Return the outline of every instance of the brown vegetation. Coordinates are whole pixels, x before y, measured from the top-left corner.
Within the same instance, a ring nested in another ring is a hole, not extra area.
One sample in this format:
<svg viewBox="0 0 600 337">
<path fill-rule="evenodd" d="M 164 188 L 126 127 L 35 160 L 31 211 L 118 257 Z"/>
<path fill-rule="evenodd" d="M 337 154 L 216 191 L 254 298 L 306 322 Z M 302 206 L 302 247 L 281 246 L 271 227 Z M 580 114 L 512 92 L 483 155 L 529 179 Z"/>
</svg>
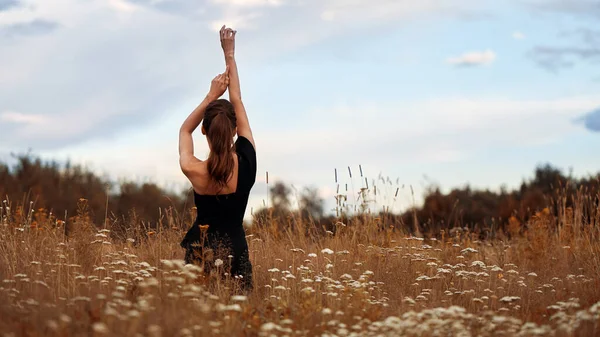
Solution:
<svg viewBox="0 0 600 337">
<path fill-rule="evenodd" d="M 82 173 L 70 174 L 54 183 L 57 193 L 83 193 L 75 198 L 67 225 L 61 215 L 26 202 L 6 201 L 0 209 L 0 331 L 7 336 L 273 336 L 423 336 L 446 335 L 477 336 L 600 336 L 600 209 L 593 179 L 586 188 L 572 178 L 549 189 L 539 175 L 519 191 L 501 193 L 513 200 L 504 226 L 490 227 L 495 235 L 482 237 L 482 218 L 489 216 L 499 219 L 499 204 L 490 192 L 452 193 L 429 198 L 422 209 L 411 213 L 409 220 L 387 214 L 367 214 L 346 218 L 339 216 L 326 229 L 310 220 L 309 211 L 290 211 L 274 216 L 287 203 L 278 199 L 247 231 L 255 277 L 255 291 L 248 297 L 232 295 L 233 281 L 201 276 L 199 268 L 181 265 L 183 251 L 178 244 L 193 215 L 191 208 L 182 206 L 178 213 L 170 203 L 155 220 L 138 220 L 144 215 L 124 217 L 121 221 L 96 222 L 99 201 L 86 198 L 85 181 L 97 181 Z M 409 222 L 416 219 L 425 237 L 412 237 Z M 28 187 L 33 190 L 45 180 L 34 174 L 37 180 Z M 536 187 L 542 196 L 529 199 Z M 51 193 L 36 200 L 51 201 Z M 529 207 L 526 200 L 539 200 Z M 44 186 L 35 192 L 44 194 Z"/>
</svg>

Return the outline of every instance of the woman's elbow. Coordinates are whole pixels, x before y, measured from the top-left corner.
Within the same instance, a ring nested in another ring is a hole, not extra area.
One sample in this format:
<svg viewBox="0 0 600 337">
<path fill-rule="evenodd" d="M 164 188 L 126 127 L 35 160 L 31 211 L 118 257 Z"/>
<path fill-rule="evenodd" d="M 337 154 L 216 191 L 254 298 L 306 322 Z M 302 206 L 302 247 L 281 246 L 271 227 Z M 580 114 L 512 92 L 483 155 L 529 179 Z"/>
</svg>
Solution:
<svg viewBox="0 0 600 337">
<path fill-rule="evenodd" d="M 180 128 L 179 133 L 180 135 L 191 134 L 191 133 L 188 127 L 187 128 L 185 124 L 183 124 Z"/>
</svg>

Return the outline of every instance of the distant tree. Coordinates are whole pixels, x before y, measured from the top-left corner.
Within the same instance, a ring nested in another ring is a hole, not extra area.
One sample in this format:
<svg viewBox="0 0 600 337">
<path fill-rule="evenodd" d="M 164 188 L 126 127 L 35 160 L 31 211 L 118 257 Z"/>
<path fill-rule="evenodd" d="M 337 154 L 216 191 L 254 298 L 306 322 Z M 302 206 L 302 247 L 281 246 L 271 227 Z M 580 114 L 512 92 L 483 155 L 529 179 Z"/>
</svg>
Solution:
<svg viewBox="0 0 600 337">
<path fill-rule="evenodd" d="M 320 197 L 316 188 L 306 187 L 300 196 L 300 211 L 302 219 L 310 219 L 315 221 L 319 221 L 324 215 L 324 200 Z"/>
<path fill-rule="evenodd" d="M 270 188 L 270 190 L 272 205 L 283 210 L 289 210 L 291 205 L 290 200 L 291 189 L 284 183 L 279 181 L 274 184 L 274 186 Z"/>
<path fill-rule="evenodd" d="M 553 188 L 555 189 L 561 186 L 564 186 L 569 179 L 564 175 L 560 169 L 554 167 L 549 164 L 541 165 L 535 168 L 534 177 L 530 184 L 529 188 L 533 187 L 540 189 L 543 194 L 551 193 Z"/>
<path fill-rule="evenodd" d="M 51 211 L 54 216 L 61 220 L 68 220 L 77 214 L 81 200 L 85 200 L 86 210 L 89 214 L 91 221 L 98 227 L 104 226 L 107 219 L 112 217 L 112 223 L 124 226 L 131 225 L 126 221 L 120 221 L 134 210 L 139 221 L 144 221 L 150 226 L 156 226 L 160 219 L 159 207 L 165 209 L 171 207 L 182 211 L 186 199 L 163 190 L 155 184 L 146 184 L 140 185 L 129 182 L 124 182 L 116 189 L 112 188 L 113 183 L 96 175 L 92 172 L 79 165 L 74 165 L 69 162 L 63 164 L 53 161 L 45 162 L 28 154 L 15 156 L 15 163 L 10 167 L 4 163 L 0 163 L 0 196 L 11 201 L 15 205 L 24 205 L 28 207 L 30 201 L 34 210 L 45 209 Z"/>
</svg>

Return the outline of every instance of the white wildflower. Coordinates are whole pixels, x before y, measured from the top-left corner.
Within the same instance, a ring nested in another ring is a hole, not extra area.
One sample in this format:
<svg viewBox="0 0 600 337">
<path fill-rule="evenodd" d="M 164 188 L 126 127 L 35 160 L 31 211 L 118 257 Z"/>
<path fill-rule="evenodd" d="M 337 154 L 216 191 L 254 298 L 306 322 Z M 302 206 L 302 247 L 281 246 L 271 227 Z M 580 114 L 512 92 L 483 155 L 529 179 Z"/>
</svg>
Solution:
<svg viewBox="0 0 600 337">
<path fill-rule="evenodd" d="M 128 311 L 127 315 L 132 318 L 139 318 L 140 316 L 140 312 L 136 310 L 132 310 Z"/>
<path fill-rule="evenodd" d="M 403 298 L 402 302 L 407 304 L 412 305 L 416 304 L 416 301 L 414 300 L 410 297 L 404 297 L 404 300 Z"/>
<path fill-rule="evenodd" d="M 170 260 L 161 260 L 161 263 L 167 268 L 172 268 L 174 267 L 174 263 Z"/>
<path fill-rule="evenodd" d="M 102 334 L 107 334 L 110 332 L 107 325 L 105 323 L 101 322 L 97 322 L 92 325 L 92 328 L 95 333 Z"/>
<path fill-rule="evenodd" d="M 479 252 L 475 249 L 469 247 L 467 248 L 466 248 L 460 251 L 462 253 L 460 254 L 471 253 L 475 253 Z"/>
<path fill-rule="evenodd" d="M 474 261 L 471 263 L 471 267 L 478 267 L 483 269 L 487 267 L 486 266 L 484 262 L 480 261 Z"/>
<path fill-rule="evenodd" d="M 309 294 L 312 293 L 316 292 L 315 291 L 312 287 L 306 287 L 302 289 L 301 292 Z"/>
<path fill-rule="evenodd" d="M 512 303 L 512 302 L 520 300 L 521 298 L 517 296 L 504 296 L 498 301 L 505 303 Z"/>
<path fill-rule="evenodd" d="M 242 309 L 240 305 L 239 304 L 225 305 L 219 303 L 216 307 L 217 311 L 223 312 L 225 311 L 242 312 Z"/>
<path fill-rule="evenodd" d="M 71 323 L 72 319 L 67 315 L 63 314 L 61 314 L 59 318 L 62 323 L 67 324 Z"/>
<path fill-rule="evenodd" d="M 340 276 L 340 279 L 345 280 L 352 280 L 352 276 L 348 274 L 344 274 Z"/>
<path fill-rule="evenodd" d="M 328 248 L 326 248 L 322 250 L 321 253 L 330 255 L 334 254 L 334 251 Z"/>
<path fill-rule="evenodd" d="M 275 330 L 279 328 L 279 327 L 277 324 L 270 322 L 266 323 L 265 323 L 260 327 L 261 331 L 266 331 L 266 332 Z"/>
</svg>

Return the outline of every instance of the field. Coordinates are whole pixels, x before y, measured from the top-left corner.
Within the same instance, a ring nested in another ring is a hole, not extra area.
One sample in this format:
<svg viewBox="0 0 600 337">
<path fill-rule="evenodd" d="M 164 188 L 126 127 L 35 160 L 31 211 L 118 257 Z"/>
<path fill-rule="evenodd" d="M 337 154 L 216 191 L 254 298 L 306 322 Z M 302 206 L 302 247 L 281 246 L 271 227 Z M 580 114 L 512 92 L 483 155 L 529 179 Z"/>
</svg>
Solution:
<svg viewBox="0 0 600 337">
<path fill-rule="evenodd" d="M 304 235 L 309 224 L 300 222 L 293 229 L 283 230 L 268 222 L 247 232 L 254 269 L 255 291 L 247 296 L 232 294 L 233 282 L 213 277 L 203 278 L 198 267 L 182 265 L 183 251 L 178 245 L 187 224 L 166 211 L 162 229 L 120 233 L 95 227 L 85 213 L 85 199 L 80 214 L 72 220 L 69 235 L 65 236 L 65 224 L 44 210 L 13 209 L 7 201 L 2 205 L 0 216 L 0 335 L 9 336 L 600 336 L 600 211 L 584 201 L 596 196 L 582 196 L 571 208 L 540 210 L 524 227 L 513 219 L 507 231 L 492 241 L 478 241 L 476 235 L 461 229 L 440 233 L 437 239 L 412 237 L 390 226 L 380 227 L 382 219 L 367 215 L 336 224 L 335 230 L 318 237 Z"/>
</svg>

